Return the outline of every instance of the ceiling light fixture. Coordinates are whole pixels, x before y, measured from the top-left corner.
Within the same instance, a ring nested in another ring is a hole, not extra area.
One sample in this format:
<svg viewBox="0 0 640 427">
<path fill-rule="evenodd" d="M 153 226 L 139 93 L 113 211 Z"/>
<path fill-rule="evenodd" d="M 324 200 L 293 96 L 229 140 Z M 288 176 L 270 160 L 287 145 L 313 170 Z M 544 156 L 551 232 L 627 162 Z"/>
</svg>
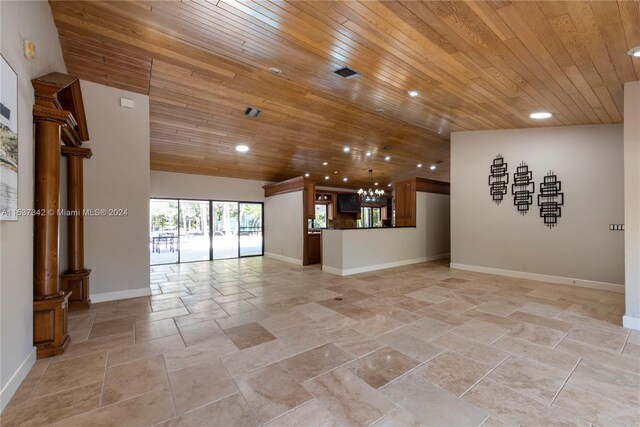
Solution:
<svg viewBox="0 0 640 427">
<path fill-rule="evenodd" d="M 324 161 L 326 162 L 323 162 L 323 165 L 326 166 L 328 165 L 328 162 Z"/>
<path fill-rule="evenodd" d="M 325 180 L 329 180 L 330 178 L 330 176 L 325 176 L 324 178 Z"/>
<path fill-rule="evenodd" d="M 270 67 L 269 70 L 272 74 L 278 75 L 281 74 L 282 70 L 276 67 Z"/>
<path fill-rule="evenodd" d="M 376 108 L 375 111 L 379 113 L 381 113 L 385 111 L 384 108 Z"/>
<path fill-rule="evenodd" d="M 239 152 L 244 153 L 249 151 L 249 147 L 246 145 L 238 145 L 234 148 Z"/>
<path fill-rule="evenodd" d="M 385 156 L 384 160 L 387 161 L 388 161 L 392 158 L 389 156 Z"/>
<path fill-rule="evenodd" d="M 309 173 L 305 173 L 304 175 L 305 177 L 309 177 L 311 175 Z"/>
<path fill-rule="evenodd" d="M 415 97 L 419 96 L 419 92 L 416 90 L 410 90 L 407 92 L 409 96 L 414 97 Z"/>
<path fill-rule="evenodd" d="M 377 203 L 380 201 L 380 197 L 384 194 L 384 190 L 378 189 L 372 189 L 371 185 L 373 181 L 372 174 L 373 170 L 369 168 L 369 183 L 370 187 L 366 190 L 364 188 L 360 188 L 357 193 L 360 197 L 362 203 Z M 377 183 L 374 184 L 377 185 Z"/>
<path fill-rule="evenodd" d="M 390 183 L 386 186 L 390 187 L 393 185 Z"/>
<path fill-rule="evenodd" d="M 430 170 L 436 170 L 437 166 L 435 164 L 431 164 L 433 165 L 430 165 Z"/>
<path fill-rule="evenodd" d="M 537 120 L 546 119 L 552 117 L 552 113 L 544 111 L 540 111 L 538 112 L 534 112 L 530 114 L 530 118 L 533 119 Z"/>
<path fill-rule="evenodd" d="M 417 164 L 418 169 L 419 168 L 422 168 L 423 164 L 422 166 L 422 163 L 421 163 Z"/>
<path fill-rule="evenodd" d="M 640 57 L 640 46 L 638 46 L 631 49 L 627 52 L 630 56 L 635 57 Z"/>
<path fill-rule="evenodd" d="M 346 178 L 345 176 L 343 179 L 344 182 L 347 182 L 348 180 L 347 176 Z"/>
<path fill-rule="evenodd" d="M 370 152 L 366 152 L 366 156 L 369 157 L 373 154 Z"/>
<path fill-rule="evenodd" d="M 343 148 L 344 153 L 345 152 L 346 153 L 350 151 L 350 147 L 346 146 Z"/>
<path fill-rule="evenodd" d="M 377 186 L 380 184 L 377 182 L 375 182 L 374 185 Z"/>
</svg>

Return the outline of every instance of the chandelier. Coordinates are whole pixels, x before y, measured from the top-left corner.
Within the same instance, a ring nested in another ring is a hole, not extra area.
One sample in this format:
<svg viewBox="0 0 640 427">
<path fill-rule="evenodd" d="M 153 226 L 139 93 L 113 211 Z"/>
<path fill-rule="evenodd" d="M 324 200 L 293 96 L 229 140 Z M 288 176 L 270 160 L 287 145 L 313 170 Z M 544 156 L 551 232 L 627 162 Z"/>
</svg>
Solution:
<svg viewBox="0 0 640 427">
<path fill-rule="evenodd" d="M 372 189 L 373 182 L 372 175 L 373 170 L 371 169 L 367 172 L 369 172 L 369 189 L 365 190 L 364 188 L 360 188 L 357 192 L 359 196 L 362 203 L 376 203 L 380 202 L 380 198 L 384 195 L 384 190 L 378 189 Z"/>
</svg>

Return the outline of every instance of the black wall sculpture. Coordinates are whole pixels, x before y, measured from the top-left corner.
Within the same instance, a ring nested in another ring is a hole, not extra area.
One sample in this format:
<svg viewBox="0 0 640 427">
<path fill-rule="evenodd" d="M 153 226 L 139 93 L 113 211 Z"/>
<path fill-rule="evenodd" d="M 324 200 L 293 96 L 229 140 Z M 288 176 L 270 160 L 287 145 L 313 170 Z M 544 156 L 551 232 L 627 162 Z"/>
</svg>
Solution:
<svg viewBox="0 0 640 427">
<path fill-rule="evenodd" d="M 533 195 L 535 191 L 535 184 L 532 178 L 532 174 L 525 162 L 521 162 L 520 166 L 517 167 L 517 171 L 514 174 L 514 183 L 512 184 L 511 191 L 514 198 L 514 204 L 517 208 L 517 211 L 524 216 L 529 211 L 529 207 L 533 204 Z"/>
<path fill-rule="evenodd" d="M 544 181 L 540 183 L 540 189 L 538 197 L 538 205 L 540 208 L 540 217 L 544 219 L 544 224 L 550 228 L 554 227 L 557 223 L 558 218 L 561 217 L 561 208 L 564 204 L 564 194 L 561 190 L 561 182 L 557 180 L 557 176 L 550 170 L 549 173 L 544 177 Z"/>
<path fill-rule="evenodd" d="M 488 178 L 488 184 L 490 187 L 490 194 L 494 202 L 499 205 L 502 201 L 508 190 L 507 185 L 509 181 L 509 176 L 507 172 L 507 163 L 504 163 L 503 157 L 499 154 L 498 154 L 490 167 L 490 174 Z"/>
</svg>

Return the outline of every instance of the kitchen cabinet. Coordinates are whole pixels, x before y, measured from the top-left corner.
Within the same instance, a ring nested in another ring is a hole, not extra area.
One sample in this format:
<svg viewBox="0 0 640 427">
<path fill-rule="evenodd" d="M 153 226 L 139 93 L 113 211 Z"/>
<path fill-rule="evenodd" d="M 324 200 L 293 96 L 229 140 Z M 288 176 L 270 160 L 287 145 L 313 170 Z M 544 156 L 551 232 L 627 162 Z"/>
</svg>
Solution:
<svg viewBox="0 0 640 427">
<path fill-rule="evenodd" d="M 309 265 L 321 263 L 321 233 L 308 233 L 308 263 Z"/>
<path fill-rule="evenodd" d="M 304 182 L 304 186 L 305 202 L 307 206 L 307 219 L 315 219 L 315 200 L 316 190 L 315 192 L 316 185 L 314 181 L 309 180 L 305 179 Z"/>
<path fill-rule="evenodd" d="M 396 226 L 416 226 L 416 190 L 415 179 L 411 180 L 400 181 L 395 184 L 394 197 Z"/>
</svg>

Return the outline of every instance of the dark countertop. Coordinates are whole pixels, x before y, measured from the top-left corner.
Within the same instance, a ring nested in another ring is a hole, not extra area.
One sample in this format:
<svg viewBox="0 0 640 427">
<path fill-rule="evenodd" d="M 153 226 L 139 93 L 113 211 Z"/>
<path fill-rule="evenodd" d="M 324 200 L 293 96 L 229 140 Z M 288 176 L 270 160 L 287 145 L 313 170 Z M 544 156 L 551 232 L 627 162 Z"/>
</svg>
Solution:
<svg viewBox="0 0 640 427">
<path fill-rule="evenodd" d="M 411 228 L 417 228 L 414 226 L 387 226 L 385 227 L 356 227 L 334 228 L 329 228 L 319 229 L 322 230 L 363 230 L 390 229 Z"/>
</svg>

